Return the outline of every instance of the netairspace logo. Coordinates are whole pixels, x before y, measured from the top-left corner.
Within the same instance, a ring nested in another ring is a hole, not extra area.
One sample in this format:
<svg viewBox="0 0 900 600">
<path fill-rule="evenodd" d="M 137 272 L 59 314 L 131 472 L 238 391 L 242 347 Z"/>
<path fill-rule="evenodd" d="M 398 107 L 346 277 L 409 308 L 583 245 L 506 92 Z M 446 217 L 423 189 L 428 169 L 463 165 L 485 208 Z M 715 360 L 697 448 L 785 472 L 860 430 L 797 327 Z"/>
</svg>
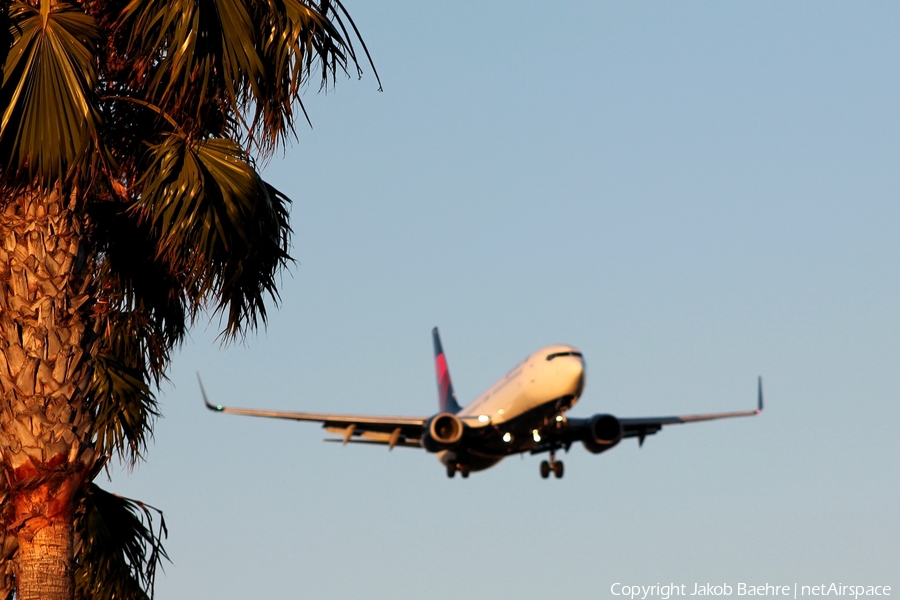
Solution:
<svg viewBox="0 0 900 600">
<path fill-rule="evenodd" d="M 776 596 L 791 597 L 795 600 L 801 597 L 828 596 L 836 596 L 851 597 L 855 600 L 865 596 L 891 596 L 891 586 L 881 585 L 846 585 L 839 583 L 812 585 L 781 585 L 765 584 L 759 585 L 740 582 L 733 586 L 727 583 L 719 584 L 708 583 L 680 584 L 630 585 L 617 582 L 611 585 L 610 589 L 613 596 L 627 597 L 631 600 L 647 600 L 651 598 L 666 600 L 678 596 Z"/>
</svg>

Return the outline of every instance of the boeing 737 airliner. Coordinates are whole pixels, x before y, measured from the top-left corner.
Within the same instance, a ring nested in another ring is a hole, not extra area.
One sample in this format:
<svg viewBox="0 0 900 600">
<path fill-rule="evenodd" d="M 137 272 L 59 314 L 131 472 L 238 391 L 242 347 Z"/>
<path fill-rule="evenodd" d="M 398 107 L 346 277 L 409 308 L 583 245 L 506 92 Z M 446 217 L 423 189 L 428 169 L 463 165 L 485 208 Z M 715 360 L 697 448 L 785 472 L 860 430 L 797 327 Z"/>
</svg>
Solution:
<svg viewBox="0 0 900 600">
<path fill-rule="evenodd" d="M 201 391 L 207 407 L 214 411 L 234 414 L 318 422 L 330 433 L 341 436 L 327 441 L 388 445 L 389 450 L 399 446 L 420 447 L 435 455 L 446 468 L 448 477 L 453 477 L 457 471 L 465 478 L 470 472 L 487 469 L 508 456 L 527 452 L 534 454 L 549 452 L 549 459 L 540 463 L 540 475 L 546 479 L 552 471 L 557 479 L 563 477 L 563 463 L 556 459 L 556 450 L 568 451 L 575 442 L 581 442 L 588 451 L 595 454 L 608 450 L 625 438 L 637 437 L 641 446 L 646 436 L 656 433 L 665 425 L 756 415 L 763 409 L 762 381 L 758 379 L 758 407 L 754 410 L 710 414 L 641 418 L 619 418 L 609 414 L 597 414 L 588 418 L 570 418 L 567 413 L 581 396 L 585 384 L 584 360 L 581 352 L 572 346 L 560 345 L 546 347 L 527 358 L 465 408 L 457 403 L 437 327 L 433 334 L 440 412 L 430 417 L 394 417 L 275 411 L 232 408 L 211 405 L 201 384 Z"/>
</svg>

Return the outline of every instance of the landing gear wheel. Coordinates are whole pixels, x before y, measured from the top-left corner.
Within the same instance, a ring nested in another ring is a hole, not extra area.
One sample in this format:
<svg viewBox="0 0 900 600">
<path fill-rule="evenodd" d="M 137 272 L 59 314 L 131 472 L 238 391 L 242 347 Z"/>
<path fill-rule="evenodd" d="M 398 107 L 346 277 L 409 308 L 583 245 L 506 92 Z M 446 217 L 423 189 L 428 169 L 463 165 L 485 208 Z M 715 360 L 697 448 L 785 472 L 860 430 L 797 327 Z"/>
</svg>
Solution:
<svg viewBox="0 0 900 600">
<path fill-rule="evenodd" d="M 541 477 L 545 479 L 549 477 L 551 469 L 550 463 L 545 460 L 540 463 L 540 471 Z"/>
<path fill-rule="evenodd" d="M 468 466 L 461 466 L 459 469 L 460 473 L 463 478 L 468 478 L 470 471 Z"/>
<path fill-rule="evenodd" d="M 562 461 L 555 461 L 552 466 L 552 469 L 556 478 L 561 479 L 564 473 L 564 467 Z"/>
<path fill-rule="evenodd" d="M 455 474 L 457 469 L 456 464 L 452 463 L 448 463 L 450 464 L 447 464 L 447 474 L 448 478 L 453 478 Z"/>
</svg>

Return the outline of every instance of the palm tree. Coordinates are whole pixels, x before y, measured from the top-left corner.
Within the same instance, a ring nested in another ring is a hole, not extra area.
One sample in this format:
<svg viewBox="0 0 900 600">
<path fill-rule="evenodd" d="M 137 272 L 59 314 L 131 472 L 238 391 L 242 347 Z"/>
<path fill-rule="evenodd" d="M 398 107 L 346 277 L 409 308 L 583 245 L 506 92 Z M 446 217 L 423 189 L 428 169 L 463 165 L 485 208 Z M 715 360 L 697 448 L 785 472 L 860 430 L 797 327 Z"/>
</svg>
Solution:
<svg viewBox="0 0 900 600">
<path fill-rule="evenodd" d="M 74 598 L 77 567 L 80 596 L 103 595 L 91 582 L 126 571 L 144 590 L 153 581 L 142 577 L 140 551 L 149 550 L 153 566 L 159 557 L 157 537 L 142 537 L 148 528 L 132 527 L 131 543 L 94 535 L 107 518 L 141 515 L 141 505 L 113 499 L 90 483 L 110 456 L 132 464 L 140 458 L 157 412 L 153 389 L 164 377 L 173 349 L 183 340 L 188 326 L 208 310 L 220 316 L 225 338 L 239 337 L 266 321 L 266 301 L 277 301 L 276 275 L 289 261 L 288 198 L 261 178 L 254 161 L 268 156 L 294 135 L 301 93 L 315 78 L 322 88 L 360 65 L 349 39 L 357 30 L 340 0 L 0 0 L 0 445 L 0 462 L 5 476 L 4 535 L 0 548 L 10 548 L 16 593 L 20 600 Z M 76 522 L 80 526 L 76 561 Z"/>
</svg>

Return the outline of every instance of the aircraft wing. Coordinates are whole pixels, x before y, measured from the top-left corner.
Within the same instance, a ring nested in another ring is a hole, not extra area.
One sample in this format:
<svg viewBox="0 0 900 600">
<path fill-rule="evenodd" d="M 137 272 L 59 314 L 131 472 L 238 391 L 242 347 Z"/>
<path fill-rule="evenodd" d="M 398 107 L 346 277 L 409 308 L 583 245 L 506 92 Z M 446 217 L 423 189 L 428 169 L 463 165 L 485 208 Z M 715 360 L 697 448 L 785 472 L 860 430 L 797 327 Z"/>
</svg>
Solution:
<svg viewBox="0 0 900 600">
<path fill-rule="evenodd" d="M 418 446 L 427 417 L 399 417 L 282 411 L 225 407 L 221 405 L 214 405 L 209 401 L 201 380 L 200 385 L 204 402 L 207 408 L 215 412 L 321 423 L 328 432 L 343 436 L 343 442 L 386 444 L 392 449 L 395 445 L 405 446 Z"/>
<path fill-rule="evenodd" d="M 641 445 L 647 435 L 655 434 L 665 425 L 677 424 L 748 416 L 755 416 L 763 411 L 763 399 L 761 376 L 758 380 L 758 405 L 755 410 L 739 411 L 719 413 L 658 417 L 634 418 L 620 418 L 623 438 L 638 437 Z"/>
</svg>

